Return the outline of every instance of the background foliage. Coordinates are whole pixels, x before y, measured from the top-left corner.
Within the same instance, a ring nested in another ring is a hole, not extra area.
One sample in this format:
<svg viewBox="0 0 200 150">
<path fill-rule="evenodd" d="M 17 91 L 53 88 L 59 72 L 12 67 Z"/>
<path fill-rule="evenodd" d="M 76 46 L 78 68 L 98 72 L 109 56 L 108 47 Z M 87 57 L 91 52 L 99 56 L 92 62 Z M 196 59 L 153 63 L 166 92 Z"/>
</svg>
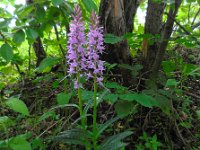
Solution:
<svg viewBox="0 0 200 150">
<path fill-rule="evenodd" d="M 77 108 L 77 98 L 76 91 L 73 87 L 72 79 L 68 75 L 66 71 L 68 67 L 66 62 L 67 46 L 69 26 L 75 3 L 78 3 L 81 7 L 86 26 L 88 26 L 89 17 L 92 10 L 99 11 L 100 0 L 39 0 L 29 1 L 25 4 L 16 4 L 16 0 L 1 0 L 0 5 L 0 103 L 1 108 L 0 117 L 0 149 L 23 150 L 50 149 L 81 149 L 83 144 L 90 143 L 91 137 L 91 133 L 76 129 L 80 120 Z M 130 47 L 130 52 L 134 65 L 113 63 L 115 64 L 104 63 L 106 67 L 104 83 L 99 88 L 97 95 L 98 99 L 99 149 L 123 149 L 127 148 L 138 149 L 148 149 L 152 150 L 161 149 L 181 149 L 183 148 L 197 150 L 200 146 L 200 83 L 200 27 L 200 0 L 184 0 L 179 10 L 172 33 L 156 84 L 147 81 L 146 88 L 142 82 L 146 81 L 143 76 L 145 72 L 141 63 L 142 43 L 145 38 L 151 43 L 161 39 L 160 35 L 144 34 L 144 27 L 140 14 L 137 14 L 134 23 L 134 31 L 121 36 L 117 36 L 113 34 L 104 34 L 104 42 L 107 44 L 117 44 L 122 41 L 127 40 Z M 82 92 L 82 96 L 85 106 L 85 112 L 87 116 L 90 129 L 93 120 L 91 119 L 93 94 L 92 89 L 92 82 L 82 78 L 81 82 L 86 84 Z M 130 71 L 133 81 L 130 87 L 125 86 L 123 80 L 119 74 L 115 73 L 115 68 L 122 68 Z M 146 13 L 147 1 L 142 1 L 138 11 Z M 166 10 L 170 10 L 170 4 L 174 4 L 173 0 L 166 1 Z M 45 54 L 37 53 L 37 46 L 44 49 Z M 163 23 L 168 18 L 166 13 L 163 18 Z M 8 11 L 11 6 L 15 12 Z M 80 134 L 87 138 L 84 139 L 80 138 Z M 38 56 L 41 56 L 41 61 Z"/>
</svg>

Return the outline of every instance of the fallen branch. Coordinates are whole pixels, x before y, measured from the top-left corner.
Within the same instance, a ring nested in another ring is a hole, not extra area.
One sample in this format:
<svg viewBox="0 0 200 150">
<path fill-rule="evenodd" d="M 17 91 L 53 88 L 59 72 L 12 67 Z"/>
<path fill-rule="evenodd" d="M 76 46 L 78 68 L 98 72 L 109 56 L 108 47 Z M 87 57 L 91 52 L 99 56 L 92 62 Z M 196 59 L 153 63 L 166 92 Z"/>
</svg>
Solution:
<svg viewBox="0 0 200 150">
<path fill-rule="evenodd" d="M 197 101 L 200 101 L 200 95 L 196 95 L 196 94 L 186 91 L 184 91 L 185 94 L 193 97 L 196 98 Z"/>
</svg>

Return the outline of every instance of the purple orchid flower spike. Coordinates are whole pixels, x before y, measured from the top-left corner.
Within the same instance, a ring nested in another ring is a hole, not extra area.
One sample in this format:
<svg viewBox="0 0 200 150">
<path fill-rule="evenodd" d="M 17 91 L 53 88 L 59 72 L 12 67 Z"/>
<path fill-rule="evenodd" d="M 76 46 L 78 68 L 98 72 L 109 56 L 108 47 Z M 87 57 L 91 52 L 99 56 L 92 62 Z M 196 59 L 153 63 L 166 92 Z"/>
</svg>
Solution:
<svg viewBox="0 0 200 150">
<path fill-rule="evenodd" d="M 87 69 L 86 67 L 87 61 L 86 57 L 86 53 L 84 47 L 86 44 L 86 39 L 84 31 L 85 30 L 84 25 L 83 19 L 82 17 L 82 13 L 81 9 L 79 5 L 76 5 L 75 8 L 74 12 L 73 19 L 70 24 L 70 31 L 68 35 L 68 56 L 67 56 L 69 67 L 68 72 L 70 76 L 76 75 L 78 72 L 80 75 Z M 75 81 L 75 87 L 76 89 L 80 86 L 78 84 L 77 86 L 77 81 Z"/>
<path fill-rule="evenodd" d="M 97 82 L 101 82 L 103 79 L 103 71 L 105 70 L 103 65 L 104 63 L 104 61 L 101 61 L 99 57 L 99 54 L 102 54 L 104 49 L 105 49 L 103 45 L 103 26 L 102 28 L 99 24 L 99 18 L 94 11 L 91 14 L 91 20 L 89 28 L 90 28 L 88 35 L 87 33 L 88 41 L 88 57 L 87 64 L 88 70 L 90 70 L 89 74 L 88 72 L 88 77 L 92 77 L 96 76 L 97 80 Z"/>
</svg>

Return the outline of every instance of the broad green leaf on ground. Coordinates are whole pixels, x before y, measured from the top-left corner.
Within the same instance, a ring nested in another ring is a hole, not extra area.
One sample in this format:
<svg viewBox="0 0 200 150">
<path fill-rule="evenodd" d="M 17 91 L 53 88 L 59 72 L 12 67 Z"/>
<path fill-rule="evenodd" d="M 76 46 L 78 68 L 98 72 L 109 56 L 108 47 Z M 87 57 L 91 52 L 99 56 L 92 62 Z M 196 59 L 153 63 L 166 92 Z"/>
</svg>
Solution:
<svg viewBox="0 0 200 150">
<path fill-rule="evenodd" d="M 72 93 L 67 93 L 69 94 L 65 93 L 59 93 L 57 96 L 57 103 L 60 105 L 68 104 L 70 99 L 72 95 Z"/>
<path fill-rule="evenodd" d="M 23 30 L 20 30 L 16 32 L 13 37 L 13 41 L 18 44 L 21 44 L 25 39 L 25 34 Z"/>
<path fill-rule="evenodd" d="M 13 51 L 11 46 L 10 45 L 6 43 L 7 44 L 3 44 L 0 49 L 0 56 L 1 56 L 8 62 L 12 59 L 13 55 Z"/>
<path fill-rule="evenodd" d="M 5 116 L 1 117 L 0 118 L 0 132 L 2 130 L 6 130 L 8 127 L 13 125 L 14 123 L 9 117 Z"/>
<path fill-rule="evenodd" d="M 158 101 L 154 98 L 151 96 L 144 94 L 138 94 L 135 98 L 136 101 L 142 105 L 146 107 L 153 108 L 151 107 L 157 106 L 158 108 L 159 104 Z"/>
<path fill-rule="evenodd" d="M 12 140 L 10 140 L 8 144 L 9 144 L 9 147 L 13 150 L 32 150 L 31 145 L 25 138 L 21 137 L 17 137 L 19 136 L 12 138 Z"/>
<path fill-rule="evenodd" d="M 88 101 L 92 99 L 93 99 L 94 93 L 91 91 L 83 90 L 82 93 L 82 98 L 84 101 Z"/>
<path fill-rule="evenodd" d="M 28 109 L 26 105 L 23 101 L 16 98 L 10 98 L 10 99 L 6 101 L 6 105 L 11 109 L 16 112 L 20 113 L 27 116 L 29 115 L 29 113 Z"/>
<path fill-rule="evenodd" d="M 32 149 L 35 150 L 42 149 L 40 150 L 45 149 L 45 148 L 44 144 L 46 143 L 44 143 L 42 138 L 36 138 L 31 141 Z"/>
<path fill-rule="evenodd" d="M 164 61 L 162 62 L 162 66 L 164 71 L 167 75 L 171 75 L 172 72 L 176 69 L 176 65 L 175 62 L 174 62 L 170 60 L 166 61 Z"/>
<path fill-rule="evenodd" d="M 156 99 L 155 99 L 151 96 L 141 93 L 131 93 L 127 94 L 121 94 L 119 97 L 123 100 L 132 101 L 136 101 L 140 104 L 146 107 L 152 108 L 154 106 L 159 106 L 159 104 Z"/>
<path fill-rule="evenodd" d="M 87 10 L 88 11 L 91 13 L 93 10 L 97 12 L 98 10 L 98 9 L 96 5 L 93 0 L 82 0 L 82 2 Z"/>
<path fill-rule="evenodd" d="M 134 108 L 135 104 L 133 102 L 127 101 L 118 101 L 115 105 L 115 111 L 120 118 L 121 116 L 121 118 L 126 116 L 132 113 L 135 113 L 137 111 L 135 107 Z"/>
<path fill-rule="evenodd" d="M 105 86 L 108 88 L 119 89 L 125 89 L 127 88 L 115 82 L 106 82 Z"/>
<path fill-rule="evenodd" d="M 118 94 L 115 94 L 109 93 L 105 95 L 104 95 L 103 99 L 106 101 L 113 103 L 112 104 L 116 102 L 118 98 Z"/>
<path fill-rule="evenodd" d="M 107 43 L 113 44 L 123 41 L 124 38 L 123 37 L 119 37 L 112 34 L 106 34 L 104 37 L 104 42 Z"/>
<path fill-rule="evenodd" d="M 130 101 L 134 101 L 136 96 L 137 96 L 137 93 L 128 93 L 126 94 L 121 94 L 119 95 L 120 99 Z"/>
<path fill-rule="evenodd" d="M 175 87 L 180 83 L 178 82 L 174 79 L 168 79 L 165 86 L 166 87 L 170 88 L 171 87 Z"/>
<path fill-rule="evenodd" d="M 170 115 L 171 111 L 171 106 L 170 99 L 165 96 L 158 93 L 158 94 L 155 95 L 155 98 L 159 104 L 159 106 L 157 107 L 161 108 L 161 109 L 165 114 Z"/>
</svg>

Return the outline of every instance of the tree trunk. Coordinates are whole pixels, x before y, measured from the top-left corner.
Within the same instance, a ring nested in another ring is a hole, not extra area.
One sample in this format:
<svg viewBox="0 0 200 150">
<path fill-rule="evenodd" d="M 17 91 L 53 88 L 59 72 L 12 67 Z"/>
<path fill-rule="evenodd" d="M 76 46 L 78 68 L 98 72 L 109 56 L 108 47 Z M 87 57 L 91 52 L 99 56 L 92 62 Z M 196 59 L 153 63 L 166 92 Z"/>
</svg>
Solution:
<svg viewBox="0 0 200 150">
<path fill-rule="evenodd" d="M 128 32 L 132 32 L 133 28 L 133 19 L 136 13 L 139 4 L 138 0 L 111 0 L 113 1 L 107 0 L 101 0 L 100 9 L 100 22 L 104 28 L 104 33 L 107 34 L 113 34 L 117 36 L 122 36 Z M 131 60 L 129 48 L 128 44 L 126 40 L 123 41 L 116 44 L 106 44 L 106 51 L 104 56 L 103 54 L 103 59 L 110 63 L 117 63 L 124 64 L 122 63 L 130 64 Z"/>
<path fill-rule="evenodd" d="M 39 36 L 33 44 L 33 47 L 37 58 L 36 67 L 38 67 L 43 59 L 46 58 L 46 52 L 44 50 L 44 46 L 43 48 L 42 42 L 40 37 Z"/>
<path fill-rule="evenodd" d="M 145 24 L 145 29 L 144 33 L 149 35 L 151 37 L 143 39 L 143 44 L 142 48 L 143 54 L 143 64 L 144 68 L 143 71 L 148 72 L 150 72 L 145 75 L 147 75 L 147 79 L 151 70 L 158 50 L 159 44 L 159 38 L 156 38 L 157 35 L 158 37 L 161 33 L 162 27 L 162 20 L 165 7 L 165 4 L 162 2 L 156 2 L 153 0 L 148 0 L 148 5 L 146 17 Z"/>
<path fill-rule="evenodd" d="M 33 47 L 35 54 L 37 58 L 36 67 L 38 67 L 43 59 L 46 58 L 46 53 L 43 46 L 42 41 L 40 37 L 39 36 L 33 44 Z M 29 5 L 33 3 L 33 0 L 26 0 L 26 4 Z M 36 5 L 35 7 L 37 7 Z"/>
<path fill-rule="evenodd" d="M 171 5 L 168 15 L 167 21 L 166 21 L 164 29 L 162 35 L 161 40 L 157 54 L 155 59 L 154 64 L 152 68 L 152 76 L 154 79 L 157 74 L 164 56 L 168 43 L 169 39 L 171 36 L 173 30 L 174 20 L 178 12 L 178 10 L 182 2 L 182 0 L 175 0 L 175 4 Z"/>
<path fill-rule="evenodd" d="M 134 17 L 136 13 L 140 1 L 138 0 L 101 0 L 100 7 L 100 22 L 103 27 L 104 27 L 104 33 L 107 34 L 113 34 L 116 36 L 122 36 L 128 32 L 132 32 L 133 28 Z M 102 59 L 108 62 L 108 63 L 127 64 L 131 65 L 131 57 L 127 40 L 114 44 L 107 44 L 105 45 L 106 49 L 104 55 L 103 53 Z M 124 69 L 119 69 L 118 68 L 117 73 L 122 74 L 123 78 L 127 80 L 131 78 L 131 76 L 130 71 L 128 71 Z"/>
<path fill-rule="evenodd" d="M 143 1 L 139 0 L 141 1 L 137 0 L 124 0 L 124 11 L 126 24 L 127 32 L 132 32 L 134 28 L 134 20 L 135 14 L 136 16 L 137 9 L 139 6 L 139 4 Z"/>
</svg>

